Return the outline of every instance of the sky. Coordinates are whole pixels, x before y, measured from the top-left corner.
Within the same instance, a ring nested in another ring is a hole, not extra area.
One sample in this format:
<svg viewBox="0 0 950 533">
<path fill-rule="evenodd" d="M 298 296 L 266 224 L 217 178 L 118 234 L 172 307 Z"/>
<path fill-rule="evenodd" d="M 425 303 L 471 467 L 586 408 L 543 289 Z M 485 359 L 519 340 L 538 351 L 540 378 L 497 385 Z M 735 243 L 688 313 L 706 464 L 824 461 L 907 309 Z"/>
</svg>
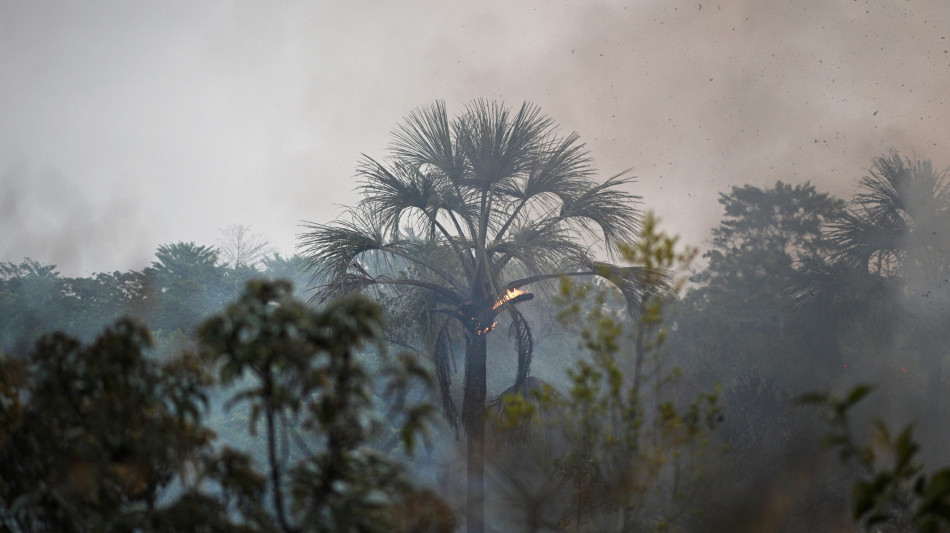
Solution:
<svg viewBox="0 0 950 533">
<path fill-rule="evenodd" d="M 357 200 L 355 169 L 362 154 L 385 158 L 390 133 L 410 110 L 441 98 L 454 115 L 474 98 L 497 99 L 513 107 L 530 100 L 559 123 L 561 132 L 578 131 L 604 177 L 629 169 L 638 179 L 630 188 L 661 220 L 661 228 L 702 249 L 721 214 L 717 195 L 734 185 L 812 182 L 820 189 L 848 199 L 874 158 L 893 148 L 943 168 L 950 165 L 950 1 L 780 0 L 580 2 L 528 1 L 215 1 L 71 2 L 0 0 L 0 262 L 27 258 L 57 265 L 66 276 L 146 267 L 160 244 L 182 241 L 214 246 L 225 227 L 241 223 L 270 240 L 278 251 L 292 254 L 302 221 L 329 222 Z"/>
</svg>

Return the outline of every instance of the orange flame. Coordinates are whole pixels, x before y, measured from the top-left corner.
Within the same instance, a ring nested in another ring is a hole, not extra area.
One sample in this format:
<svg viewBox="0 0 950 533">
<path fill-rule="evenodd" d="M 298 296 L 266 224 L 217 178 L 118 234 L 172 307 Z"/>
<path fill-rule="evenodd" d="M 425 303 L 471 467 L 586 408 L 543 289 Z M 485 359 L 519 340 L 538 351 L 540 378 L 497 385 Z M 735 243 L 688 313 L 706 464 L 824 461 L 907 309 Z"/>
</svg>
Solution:
<svg viewBox="0 0 950 533">
<path fill-rule="evenodd" d="M 509 289 L 497 300 L 492 309 L 496 309 L 507 302 L 516 297 L 526 292 L 516 288 Z"/>
</svg>

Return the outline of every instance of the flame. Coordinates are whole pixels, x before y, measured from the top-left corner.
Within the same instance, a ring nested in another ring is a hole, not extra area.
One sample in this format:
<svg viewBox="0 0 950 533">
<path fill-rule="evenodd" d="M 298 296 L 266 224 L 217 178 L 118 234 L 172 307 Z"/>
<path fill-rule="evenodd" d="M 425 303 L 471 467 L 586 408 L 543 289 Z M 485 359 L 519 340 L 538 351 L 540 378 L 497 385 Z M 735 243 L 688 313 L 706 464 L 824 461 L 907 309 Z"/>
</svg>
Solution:
<svg viewBox="0 0 950 533">
<path fill-rule="evenodd" d="M 516 297 L 526 292 L 516 288 L 509 289 L 497 300 L 492 309 L 496 309 L 507 302 Z"/>
</svg>

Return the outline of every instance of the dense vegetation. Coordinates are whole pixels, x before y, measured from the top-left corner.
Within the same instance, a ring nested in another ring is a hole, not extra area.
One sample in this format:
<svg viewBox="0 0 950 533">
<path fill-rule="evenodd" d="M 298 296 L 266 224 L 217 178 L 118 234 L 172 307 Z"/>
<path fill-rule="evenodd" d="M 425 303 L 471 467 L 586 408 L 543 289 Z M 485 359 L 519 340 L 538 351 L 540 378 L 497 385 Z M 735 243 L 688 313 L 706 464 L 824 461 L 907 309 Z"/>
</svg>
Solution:
<svg viewBox="0 0 950 533">
<path fill-rule="evenodd" d="M 302 242 L 304 256 L 280 257 L 233 228 L 222 247 L 177 243 L 160 246 L 152 264 L 140 270 L 70 278 L 33 259 L 0 266 L 0 531 L 452 531 L 463 523 L 471 531 L 950 531 L 950 473 L 922 466 L 948 464 L 943 375 L 950 324 L 950 183 L 928 163 L 889 153 L 875 159 L 850 200 L 838 199 L 808 183 L 734 186 L 718 197 L 725 213 L 701 259 L 660 232 L 655 217 L 640 215 L 625 176 L 597 181 L 577 136 L 557 136 L 551 121 L 529 106 L 515 112 L 480 101 L 453 123 L 438 105 L 418 111 L 397 134 L 392 162 L 365 161 L 365 200 L 344 220 L 312 226 Z M 596 262 L 588 245 L 596 235 L 618 264 Z M 507 326 L 515 350 L 496 332 L 496 320 Z M 529 299 L 506 293 L 537 284 Z"/>
</svg>

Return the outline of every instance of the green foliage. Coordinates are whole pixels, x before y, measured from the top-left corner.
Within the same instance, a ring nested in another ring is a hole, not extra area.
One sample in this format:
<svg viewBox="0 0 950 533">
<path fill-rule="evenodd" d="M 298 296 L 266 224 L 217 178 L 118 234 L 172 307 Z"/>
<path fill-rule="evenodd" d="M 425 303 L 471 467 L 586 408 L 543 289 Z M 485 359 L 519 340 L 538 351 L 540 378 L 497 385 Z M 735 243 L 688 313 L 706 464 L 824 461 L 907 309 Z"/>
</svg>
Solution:
<svg viewBox="0 0 950 533">
<path fill-rule="evenodd" d="M 641 273 L 641 289 L 646 298 L 630 314 L 611 302 L 618 294 L 562 279 L 558 300 L 563 304 L 560 319 L 563 326 L 577 333 L 582 351 L 588 355 L 568 370 L 569 386 L 566 395 L 557 394 L 549 385 L 503 395 L 496 428 L 503 432 L 520 431 L 516 446 L 525 451 L 514 456 L 532 455 L 551 458 L 543 467 L 553 473 L 545 500 L 548 515 L 565 531 L 599 531 L 664 530 L 677 516 L 673 502 L 686 500 L 699 475 L 710 432 L 719 416 L 717 394 L 699 394 L 687 402 L 676 396 L 678 371 L 667 367 L 663 356 L 666 333 L 663 326 L 665 306 L 680 285 L 681 276 L 695 252 L 676 250 L 676 240 L 657 232 L 655 218 L 647 214 L 637 245 L 621 247 L 624 259 L 636 265 Z M 507 471 L 511 483 L 523 488 L 529 484 Z M 537 446 L 554 447 L 549 451 L 538 451 Z M 526 437 L 523 428 L 530 425 Z"/>
<path fill-rule="evenodd" d="M 334 301 L 318 312 L 295 300 L 289 282 L 251 281 L 244 295 L 221 313 L 207 320 L 198 331 L 203 355 L 217 367 L 222 385 L 237 383 L 248 387 L 234 396 L 231 402 L 248 402 L 251 407 L 249 430 L 254 434 L 263 416 L 269 468 L 269 488 L 276 519 L 281 531 L 393 531 L 394 510 L 413 492 L 403 473 L 401 465 L 367 447 L 383 426 L 373 401 L 373 378 L 355 352 L 367 343 L 378 341 L 384 327 L 382 309 L 365 299 L 356 298 Z M 390 392 L 398 394 L 418 379 L 427 381 L 428 373 L 411 358 L 399 357 L 384 369 Z M 400 405 L 401 431 L 405 447 L 411 451 L 418 433 L 424 431 L 432 408 L 427 405 Z M 286 470 L 278 448 L 297 441 L 299 459 Z"/>
<path fill-rule="evenodd" d="M 0 525 L 6 531 L 163 531 L 156 525 L 167 508 L 158 504 L 171 498 L 178 506 L 187 498 L 197 497 L 197 476 L 206 463 L 216 461 L 211 445 L 212 432 L 200 425 L 205 398 L 203 390 L 211 381 L 193 357 L 186 355 L 160 365 L 145 358 L 144 353 L 151 343 L 147 329 L 125 318 L 103 332 L 92 344 L 83 346 L 78 340 L 58 332 L 39 339 L 28 359 L 0 358 Z"/>
<path fill-rule="evenodd" d="M 214 247 L 179 242 L 160 246 L 156 253 L 156 260 L 145 271 L 150 301 L 148 307 L 147 322 L 156 330 L 180 330 L 190 333 L 204 316 L 222 307 L 231 291 L 225 279 L 225 269 L 217 264 L 219 253 Z"/>
<path fill-rule="evenodd" d="M 843 397 L 828 393 L 815 393 L 804 395 L 799 399 L 804 403 L 823 407 L 830 430 L 825 440 L 826 445 L 837 450 L 842 460 L 853 463 L 862 473 L 853 486 L 852 507 L 854 519 L 867 526 L 884 527 L 889 531 L 932 533 L 950 531 L 950 468 L 945 467 L 928 474 L 919 460 L 919 444 L 914 438 L 912 426 L 908 425 L 895 435 L 885 423 L 875 419 L 867 444 L 855 441 L 850 424 L 852 410 L 872 391 L 868 385 L 857 385 Z"/>
<path fill-rule="evenodd" d="M 0 307 L 3 311 L 3 319 L 0 325 L 0 350 L 25 353 L 33 342 L 45 332 L 55 328 L 61 315 L 59 301 L 62 295 L 63 280 L 56 271 L 54 265 L 43 265 L 31 259 L 26 259 L 19 264 L 0 263 Z"/>
<path fill-rule="evenodd" d="M 0 351 L 5 351 L 26 354 L 34 342 L 47 332 L 57 330 L 76 336 L 82 340 L 89 341 L 106 325 L 123 315 L 133 311 L 135 301 L 142 293 L 142 278 L 136 273 L 97 274 L 88 278 L 63 278 L 53 265 L 45 265 L 31 259 L 24 259 L 20 264 L 0 263 L 0 314 L 3 318 L 0 328 Z"/>
<path fill-rule="evenodd" d="M 355 351 L 377 337 L 382 328 L 380 308 L 361 299 L 340 301 L 320 313 L 293 299 L 287 282 L 251 282 L 245 295 L 225 311 L 208 320 L 201 329 L 203 359 L 214 363 L 223 384 L 250 385 L 233 397 L 232 402 L 246 402 L 264 418 L 269 460 L 262 471 L 246 453 L 214 445 L 214 433 L 205 424 L 204 416 L 214 381 L 202 359 L 188 352 L 161 362 L 145 356 L 153 344 L 148 329 L 129 319 L 120 319 L 88 345 L 60 332 L 42 337 L 27 358 L 0 357 L 0 532 L 164 532 L 449 531 L 455 522 L 452 513 L 433 493 L 413 489 L 399 463 L 369 447 L 384 415 L 399 427 L 407 450 L 425 432 L 432 407 L 404 401 L 403 391 L 418 381 L 429 382 L 429 372 L 410 357 L 393 358 L 381 377 L 393 398 L 391 411 L 384 414 L 373 401 L 374 380 Z M 292 441 L 298 448 L 288 469 L 284 455 Z"/>
</svg>

